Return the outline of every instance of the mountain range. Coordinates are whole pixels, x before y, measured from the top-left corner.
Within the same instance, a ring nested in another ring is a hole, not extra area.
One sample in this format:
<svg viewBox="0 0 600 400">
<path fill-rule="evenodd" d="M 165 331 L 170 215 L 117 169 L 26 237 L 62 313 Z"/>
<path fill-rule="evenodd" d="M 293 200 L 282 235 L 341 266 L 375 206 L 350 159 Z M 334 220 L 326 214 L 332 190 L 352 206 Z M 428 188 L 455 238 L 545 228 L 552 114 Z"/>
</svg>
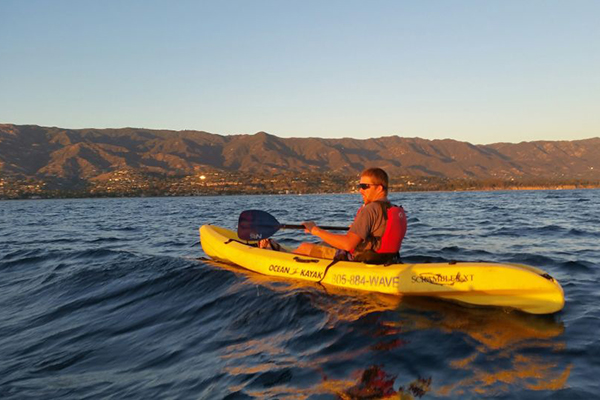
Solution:
<svg viewBox="0 0 600 400">
<path fill-rule="evenodd" d="M 301 172 L 314 172 L 353 175 L 370 166 L 381 166 L 393 176 L 484 179 L 536 179 L 565 180 L 569 179 L 600 180 L 600 138 L 570 141 L 541 141 L 479 145 L 449 139 L 431 140 L 393 136 L 367 139 L 282 138 L 263 132 L 254 134 L 221 135 L 200 131 L 179 131 L 130 128 L 114 129 L 69 129 L 31 125 L 0 124 L 0 175 L 13 177 L 75 181 L 97 179 L 116 170 L 128 169 L 140 172 L 176 176 L 197 174 L 209 171 L 230 171 L 254 173 Z"/>
</svg>

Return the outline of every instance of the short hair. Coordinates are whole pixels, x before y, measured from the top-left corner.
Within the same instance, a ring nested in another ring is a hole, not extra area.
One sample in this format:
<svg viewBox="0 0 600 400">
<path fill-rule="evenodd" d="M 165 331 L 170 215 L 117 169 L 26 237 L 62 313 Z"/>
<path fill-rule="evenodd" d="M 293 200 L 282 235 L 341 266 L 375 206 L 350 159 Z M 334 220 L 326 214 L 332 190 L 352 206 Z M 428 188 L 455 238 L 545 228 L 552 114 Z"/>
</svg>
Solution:
<svg viewBox="0 0 600 400">
<path fill-rule="evenodd" d="M 387 193 L 388 190 L 389 180 L 388 174 L 381 168 L 369 168 L 362 171 L 361 176 L 366 176 L 370 177 L 374 184 L 378 184 L 382 185 L 385 192 Z"/>
</svg>

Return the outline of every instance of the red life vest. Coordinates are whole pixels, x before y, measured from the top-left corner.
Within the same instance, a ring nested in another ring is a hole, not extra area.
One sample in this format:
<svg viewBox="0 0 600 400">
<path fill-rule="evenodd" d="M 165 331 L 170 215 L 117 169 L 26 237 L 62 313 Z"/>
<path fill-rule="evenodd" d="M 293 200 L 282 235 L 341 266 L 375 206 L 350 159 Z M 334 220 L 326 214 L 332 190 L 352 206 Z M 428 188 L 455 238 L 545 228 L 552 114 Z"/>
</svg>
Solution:
<svg viewBox="0 0 600 400">
<path fill-rule="evenodd" d="M 380 248 L 375 252 L 380 253 L 398 253 L 400 250 L 402 241 L 407 231 L 407 218 L 404 209 L 400 206 L 389 205 L 391 206 L 387 208 L 387 218 L 386 227 L 383 235 L 381 238 L 381 243 Z"/>
<path fill-rule="evenodd" d="M 400 206 L 395 206 L 388 202 L 378 202 L 381 206 L 386 220 L 386 224 L 383 236 L 379 237 L 371 236 L 366 239 L 372 243 L 373 248 L 377 247 L 377 244 L 380 243 L 378 250 L 367 250 L 355 255 L 354 260 L 370 263 L 382 264 L 399 261 L 399 253 L 402 241 L 407 231 L 407 219 L 404 209 Z M 362 210 L 362 206 L 357 215 Z M 350 253 L 354 254 L 354 250 Z"/>
</svg>

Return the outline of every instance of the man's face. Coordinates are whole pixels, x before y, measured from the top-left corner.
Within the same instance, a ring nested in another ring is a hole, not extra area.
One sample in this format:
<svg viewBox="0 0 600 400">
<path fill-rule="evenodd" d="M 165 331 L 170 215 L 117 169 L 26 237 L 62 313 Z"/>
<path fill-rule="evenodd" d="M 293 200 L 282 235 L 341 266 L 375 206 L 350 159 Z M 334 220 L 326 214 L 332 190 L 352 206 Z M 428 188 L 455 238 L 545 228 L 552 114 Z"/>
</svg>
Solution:
<svg viewBox="0 0 600 400">
<path fill-rule="evenodd" d="M 371 177 L 367 176 L 361 176 L 359 186 L 360 186 L 359 191 L 363 198 L 363 201 L 365 205 L 371 202 L 376 200 L 381 197 L 382 186 L 378 184 L 374 184 Z"/>
</svg>

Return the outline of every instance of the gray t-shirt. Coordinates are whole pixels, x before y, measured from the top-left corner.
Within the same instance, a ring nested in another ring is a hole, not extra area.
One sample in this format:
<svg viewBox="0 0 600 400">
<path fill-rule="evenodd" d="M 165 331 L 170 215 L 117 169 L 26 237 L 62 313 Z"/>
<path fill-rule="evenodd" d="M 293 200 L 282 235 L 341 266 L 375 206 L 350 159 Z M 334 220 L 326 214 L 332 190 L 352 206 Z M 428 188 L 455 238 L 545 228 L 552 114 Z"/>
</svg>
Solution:
<svg viewBox="0 0 600 400">
<path fill-rule="evenodd" d="M 356 217 L 349 230 L 351 232 L 359 236 L 363 241 L 356 246 L 355 253 L 359 253 L 370 249 L 377 250 L 380 246 L 380 241 L 379 241 L 373 245 L 372 240 L 372 236 L 381 238 L 385 231 L 386 221 L 381 204 L 376 204 L 379 202 L 371 202 L 360 209 Z"/>
</svg>

